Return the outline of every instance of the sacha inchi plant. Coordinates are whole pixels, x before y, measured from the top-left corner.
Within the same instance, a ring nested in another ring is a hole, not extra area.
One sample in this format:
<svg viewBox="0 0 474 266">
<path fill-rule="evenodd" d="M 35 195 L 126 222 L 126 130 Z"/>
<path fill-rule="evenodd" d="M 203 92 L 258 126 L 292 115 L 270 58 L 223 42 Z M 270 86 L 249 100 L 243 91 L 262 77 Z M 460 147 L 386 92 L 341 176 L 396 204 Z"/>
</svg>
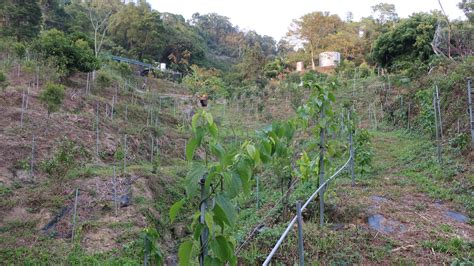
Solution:
<svg viewBox="0 0 474 266">
<path fill-rule="evenodd" d="M 372 162 L 374 155 L 371 140 L 371 136 L 369 132 L 365 129 L 361 129 L 356 132 L 355 139 L 355 156 L 357 167 L 358 172 L 362 174 L 369 172 L 372 166 Z"/>
<path fill-rule="evenodd" d="M 251 142 L 247 141 L 237 150 L 226 150 L 219 141 L 218 134 L 218 129 L 211 114 L 202 110 L 193 116 L 192 123 L 192 138 L 187 142 L 186 153 L 187 160 L 192 161 L 192 166 L 186 181 L 186 197 L 174 204 L 170 210 L 170 219 L 172 223 L 183 205 L 192 205 L 196 212 L 191 226 L 193 235 L 181 244 L 178 253 L 180 265 L 191 265 L 196 262 L 198 256 L 200 262 L 206 265 L 237 265 L 237 259 L 234 253 L 236 242 L 231 233 L 237 221 L 237 211 L 232 201 L 240 194 L 250 194 L 251 180 L 255 166 L 261 162 L 259 152 Z M 198 149 L 204 152 L 204 159 L 195 159 L 195 153 Z M 199 188 L 201 196 L 201 203 L 198 207 L 194 204 L 199 196 Z"/>
</svg>

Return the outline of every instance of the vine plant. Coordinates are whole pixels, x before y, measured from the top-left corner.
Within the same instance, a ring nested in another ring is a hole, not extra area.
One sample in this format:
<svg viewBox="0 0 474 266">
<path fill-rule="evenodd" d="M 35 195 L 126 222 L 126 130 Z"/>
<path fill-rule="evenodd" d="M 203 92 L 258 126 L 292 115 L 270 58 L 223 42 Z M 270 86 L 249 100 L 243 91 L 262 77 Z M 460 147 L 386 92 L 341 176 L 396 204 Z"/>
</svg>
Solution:
<svg viewBox="0 0 474 266">
<path fill-rule="evenodd" d="M 213 264 L 221 265 L 225 264 L 236 265 L 237 261 L 234 251 L 236 243 L 232 235 L 232 230 L 236 224 L 237 212 L 232 200 L 240 195 L 249 195 L 251 188 L 251 179 L 258 165 L 263 164 L 281 168 L 282 173 L 281 178 L 291 180 L 290 166 L 293 153 L 289 147 L 295 132 L 296 126 L 293 121 L 275 123 L 261 132 L 256 141 L 246 141 L 236 149 L 227 149 L 219 142 L 218 129 L 211 114 L 203 110 L 193 116 L 192 123 L 193 135 L 186 147 L 186 158 L 193 163 L 186 179 L 186 197 L 175 203 L 170 210 L 170 218 L 172 222 L 185 204 L 193 204 L 198 196 L 198 189 L 201 185 L 201 198 L 199 210 L 195 212 L 191 226 L 193 233 L 192 238 L 182 243 L 178 253 L 181 265 L 187 265 L 200 257 L 200 262 L 206 265 Z M 204 202 L 206 208 L 201 208 Z"/>
<path fill-rule="evenodd" d="M 182 207 L 186 205 L 196 209 L 191 226 L 193 232 L 191 236 L 180 245 L 178 253 L 180 265 L 189 265 L 198 261 L 202 265 L 237 265 L 237 259 L 234 252 L 236 242 L 232 235 L 237 218 L 237 212 L 233 200 L 240 195 L 249 195 L 251 188 L 251 179 L 257 167 L 262 164 L 271 166 L 281 180 L 282 188 L 285 180 L 290 184 L 293 176 L 300 176 L 303 180 L 307 180 L 319 170 L 319 156 L 313 157 L 307 154 L 312 153 L 318 146 L 312 141 L 298 161 L 299 171 L 292 171 L 292 160 L 295 153 L 293 146 L 293 140 L 296 130 L 301 127 L 311 132 L 316 136 L 322 132 L 335 131 L 337 127 L 331 105 L 336 100 L 331 91 L 335 86 L 335 82 L 324 87 L 319 85 L 314 77 L 310 76 L 304 79 L 304 87 L 313 90 L 309 102 L 298 109 L 298 117 L 292 120 L 274 123 L 262 132 L 257 139 L 252 141 L 248 140 L 236 148 L 225 148 L 220 141 L 218 129 L 212 115 L 205 110 L 201 110 L 192 117 L 192 136 L 186 147 L 186 159 L 191 162 L 191 169 L 186 178 L 186 196 L 172 206 L 169 215 L 172 223 Z M 339 146 L 334 139 L 324 143 L 323 151 L 332 157 L 338 154 Z M 324 157 L 324 164 L 329 163 L 328 157 Z M 195 198 L 200 198 L 198 205 Z M 315 120 L 315 116 L 321 117 Z"/>
<path fill-rule="evenodd" d="M 303 181 L 309 180 L 322 171 L 321 166 L 323 161 L 325 166 L 330 167 L 330 158 L 340 157 L 341 146 L 340 142 L 334 139 L 325 140 L 325 135 L 335 133 L 338 129 L 338 124 L 332 106 L 335 101 L 335 97 L 333 92 L 339 85 L 334 81 L 329 81 L 321 85 L 316 75 L 310 74 L 303 76 L 303 87 L 309 89 L 311 93 L 310 97 L 306 103 L 298 108 L 297 112 L 299 123 L 303 128 L 311 133 L 313 142 L 310 141 L 298 160 L 297 164 L 299 167 L 299 174 Z M 309 156 L 315 152 L 318 152 L 313 156 Z M 322 158 L 319 156 L 326 154 Z M 319 151 L 315 150 L 319 147 Z M 319 184 L 319 179 L 316 180 Z"/>
<path fill-rule="evenodd" d="M 207 265 L 223 265 L 227 263 L 237 265 L 237 259 L 234 254 L 235 240 L 231 234 L 231 229 L 235 226 L 237 213 L 232 200 L 241 193 L 249 194 L 252 175 L 255 168 L 261 162 L 260 153 L 252 142 L 246 141 L 237 150 L 226 150 L 218 140 L 218 129 L 211 114 L 203 109 L 192 117 L 192 127 L 193 135 L 186 147 L 186 154 L 187 160 L 192 161 L 192 167 L 186 179 L 186 197 L 174 204 L 170 210 L 170 218 L 172 222 L 184 204 L 193 204 L 198 194 L 199 187 L 201 187 L 201 197 L 200 208 L 193 217 L 192 227 L 193 233 L 192 238 L 185 241 L 181 244 L 178 252 L 180 265 L 187 265 L 196 260 L 196 257 L 200 257 L 200 263 Z M 203 151 L 202 158 L 193 159 L 198 157 L 197 151 Z"/>
</svg>

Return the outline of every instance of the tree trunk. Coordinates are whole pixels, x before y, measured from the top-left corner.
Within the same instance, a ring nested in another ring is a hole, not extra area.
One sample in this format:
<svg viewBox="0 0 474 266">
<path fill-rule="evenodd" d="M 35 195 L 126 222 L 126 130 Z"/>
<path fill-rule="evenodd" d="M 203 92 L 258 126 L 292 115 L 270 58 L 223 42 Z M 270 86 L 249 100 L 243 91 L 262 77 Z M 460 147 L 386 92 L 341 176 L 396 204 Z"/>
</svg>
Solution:
<svg viewBox="0 0 474 266">
<path fill-rule="evenodd" d="M 316 68 L 314 58 L 314 49 L 312 45 L 311 47 L 311 58 L 312 70 L 314 71 Z"/>
</svg>

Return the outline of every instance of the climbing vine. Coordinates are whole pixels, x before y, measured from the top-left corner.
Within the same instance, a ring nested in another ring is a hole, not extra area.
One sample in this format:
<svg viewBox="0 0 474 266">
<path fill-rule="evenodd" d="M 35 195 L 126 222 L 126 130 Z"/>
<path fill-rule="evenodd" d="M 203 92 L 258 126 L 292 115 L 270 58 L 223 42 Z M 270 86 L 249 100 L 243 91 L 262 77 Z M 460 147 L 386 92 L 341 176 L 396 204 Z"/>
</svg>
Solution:
<svg viewBox="0 0 474 266">
<path fill-rule="evenodd" d="M 334 81 L 329 81 L 322 84 L 316 75 L 310 73 L 303 77 L 303 87 L 311 90 L 311 95 L 306 103 L 298 108 L 297 112 L 297 116 L 299 123 L 303 129 L 307 133 L 311 134 L 311 137 L 297 162 L 299 174 L 304 182 L 316 176 L 320 171 L 320 159 L 321 151 L 324 153 L 323 160 L 325 166 L 330 166 L 330 159 L 341 156 L 342 145 L 338 139 L 327 138 L 327 135 L 331 135 L 336 133 L 338 129 L 338 122 L 335 114 L 333 110 L 333 106 L 335 99 L 333 92 L 339 85 Z"/>
<path fill-rule="evenodd" d="M 246 196 L 251 192 L 252 178 L 258 166 L 263 165 L 269 167 L 279 179 L 282 193 L 287 193 L 294 178 L 299 177 L 303 180 L 307 180 L 319 171 L 320 163 L 318 144 L 321 137 L 326 133 L 336 132 L 338 123 L 335 118 L 332 105 L 335 100 L 332 90 L 336 87 L 336 83 L 329 83 L 325 86 L 321 86 L 312 75 L 303 79 L 303 87 L 311 89 L 311 96 L 306 104 L 298 108 L 298 116 L 294 119 L 274 123 L 258 133 L 256 139 L 244 141 L 239 147 L 225 147 L 219 138 L 219 130 L 211 114 L 205 110 L 200 110 L 193 116 L 191 124 L 192 135 L 186 146 L 186 159 L 191 163 L 191 169 L 188 173 L 185 183 L 186 195 L 172 206 L 169 213 L 171 222 L 176 218 L 180 210 L 185 206 L 196 210 L 191 223 L 192 235 L 180 245 L 178 253 L 180 265 L 188 265 L 197 261 L 206 265 L 237 265 L 237 259 L 234 253 L 236 243 L 232 233 L 237 221 L 237 211 L 234 204 L 235 198 L 241 195 Z M 329 156 L 324 156 L 324 163 L 329 165 L 330 159 L 340 154 L 341 146 L 336 140 L 322 141 L 324 151 Z M 293 163 L 297 148 L 294 137 L 299 129 L 303 129 L 303 134 L 308 133 L 312 135 L 304 146 L 301 156 L 296 162 L 297 170 Z"/>
<path fill-rule="evenodd" d="M 193 231 L 192 237 L 181 244 L 178 253 L 181 265 L 187 265 L 198 257 L 205 263 L 222 265 L 228 263 L 236 266 L 237 260 L 234 254 L 235 240 L 230 233 L 236 222 L 237 213 L 232 200 L 241 193 L 250 194 L 250 183 L 254 168 L 261 162 L 259 152 L 251 141 L 244 142 L 240 147 L 234 150 L 226 150 L 218 139 L 218 129 L 211 114 L 204 109 L 192 116 L 192 129 L 193 135 L 186 147 L 186 157 L 192 164 L 191 170 L 188 174 L 186 180 L 186 197 L 174 204 L 170 210 L 170 217 L 172 222 L 181 208 L 186 204 L 193 204 L 198 196 L 199 188 L 201 189 L 199 210 L 195 212 L 191 227 Z"/>
</svg>

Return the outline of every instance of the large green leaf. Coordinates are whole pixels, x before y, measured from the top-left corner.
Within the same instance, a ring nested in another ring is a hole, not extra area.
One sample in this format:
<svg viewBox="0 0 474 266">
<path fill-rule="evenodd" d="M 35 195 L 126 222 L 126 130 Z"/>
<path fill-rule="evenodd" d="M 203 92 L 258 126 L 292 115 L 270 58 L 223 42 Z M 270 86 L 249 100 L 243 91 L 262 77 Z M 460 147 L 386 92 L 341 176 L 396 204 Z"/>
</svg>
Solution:
<svg viewBox="0 0 474 266">
<path fill-rule="evenodd" d="M 224 176 L 224 183 L 225 191 L 227 194 L 229 198 L 233 198 L 237 196 L 241 190 L 242 184 L 241 180 L 238 174 L 236 173 L 225 173 Z"/>
<path fill-rule="evenodd" d="M 192 128 L 195 132 L 198 124 L 198 122 L 200 115 L 200 113 L 197 113 L 193 115 L 192 120 Z"/>
<path fill-rule="evenodd" d="M 174 203 L 170 209 L 169 214 L 171 223 L 173 223 L 173 222 L 180 210 L 184 204 L 185 203 L 185 199 L 184 198 L 179 201 L 175 203 Z"/>
<path fill-rule="evenodd" d="M 188 198 L 191 198 L 196 195 L 197 191 L 199 187 L 199 181 L 203 175 L 207 172 L 207 168 L 203 164 L 197 163 L 193 163 L 190 173 L 189 171 L 186 178 L 186 193 Z"/>
<path fill-rule="evenodd" d="M 211 113 L 207 112 L 203 112 L 204 115 L 209 125 L 210 126 L 214 125 L 213 117 Z"/>
<path fill-rule="evenodd" d="M 266 154 L 271 154 L 272 150 L 272 144 L 270 140 L 266 139 L 262 141 L 262 147 Z M 261 152 L 262 154 L 262 149 Z"/>
<path fill-rule="evenodd" d="M 237 165 L 237 171 L 240 177 L 243 188 L 246 193 L 249 193 L 250 191 L 250 186 L 249 181 L 251 177 L 252 173 L 252 171 L 251 167 L 247 161 L 248 160 L 241 160 Z"/>
<path fill-rule="evenodd" d="M 323 119 L 320 119 L 318 123 L 321 128 L 326 128 L 327 120 L 326 118 L 321 118 Z"/>
<path fill-rule="evenodd" d="M 232 250 L 230 248 L 228 244 L 228 242 L 224 236 L 220 235 L 215 238 L 215 239 L 211 241 L 210 245 L 211 249 L 216 257 L 220 259 L 221 261 L 226 262 L 229 260 L 232 254 Z"/>
<path fill-rule="evenodd" d="M 229 199 L 228 199 L 224 196 L 220 194 L 216 196 L 216 204 L 214 208 L 214 212 L 217 217 L 222 220 L 227 224 L 232 227 L 235 225 L 236 217 L 236 212 L 234 207 L 230 201 Z"/>
<path fill-rule="evenodd" d="M 256 156 L 257 154 L 257 152 L 255 146 L 252 144 L 248 144 L 246 147 L 247 152 L 252 159 L 257 160 Z"/>
<path fill-rule="evenodd" d="M 202 230 L 203 232 L 204 226 L 204 225 L 200 223 L 197 223 L 195 227 L 194 234 L 193 232 L 193 237 L 197 242 L 200 238 Z"/>
<path fill-rule="evenodd" d="M 213 257 L 209 256 L 206 256 L 204 262 L 204 266 L 221 266 L 226 264 L 217 258 Z"/>
<path fill-rule="evenodd" d="M 212 154 L 216 156 L 220 161 L 222 160 L 225 154 L 225 151 L 221 144 L 217 143 L 218 144 L 211 144 L 211 150 Z"/>
<path fill-rule="evenodd" d="M 198 146 L 198 140 L 195 138 L 193 138 L 187 143 L 186 148 L 186 157 L 188 161 L 191 161 L 193 159 L 194 153 L 196 149 Z"/>
<path fill-rule="evenodd" d="M 190 261 L 193 245 L 193 241 L 191 240 L 189 240 L 184 242 L 180 245 L 178 253 L 179 261 L 179 265 L 181 266 L 185 266 L 190 265 Z"/>
<path fill-rule="evenodd" d="M 211 125 L 209 125 L 209 131 L 214 138 L 217 138 L 218 136 L 218 129 L 216 124 L 214 123 Z"/>
<path fill-rule="evenodd" d="M 328 94 L 328 98 L 332 101 L 335 102 L 336 100 L 335 95 L 333 93 L 329 92 Z"/>
<path fill-rule="evenodd" d="M 209 230 L 210 235 L 211 237 L 214 231 L 214 226 L 213 217 L 212 213 L 208 212 L 206 212 L 205 215 L 205 222 Z"/>
</svg>

